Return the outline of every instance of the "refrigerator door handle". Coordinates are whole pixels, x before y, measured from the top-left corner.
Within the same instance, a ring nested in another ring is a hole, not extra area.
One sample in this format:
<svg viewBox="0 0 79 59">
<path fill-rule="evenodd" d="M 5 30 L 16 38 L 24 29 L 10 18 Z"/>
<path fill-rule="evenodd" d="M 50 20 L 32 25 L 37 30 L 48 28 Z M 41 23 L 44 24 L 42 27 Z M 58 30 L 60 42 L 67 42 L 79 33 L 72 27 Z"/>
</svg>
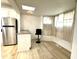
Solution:
<svg viewBox="0 0 79 59">
<path fill-rule="evenodd" d="M 2 33 L 2 28 L 1 31 Z"/>
<path fill-rule="evenodd" d="M 14 27 L 16 26 L 10 25 L 3 25 L 3 27 Z"/>
</svg>

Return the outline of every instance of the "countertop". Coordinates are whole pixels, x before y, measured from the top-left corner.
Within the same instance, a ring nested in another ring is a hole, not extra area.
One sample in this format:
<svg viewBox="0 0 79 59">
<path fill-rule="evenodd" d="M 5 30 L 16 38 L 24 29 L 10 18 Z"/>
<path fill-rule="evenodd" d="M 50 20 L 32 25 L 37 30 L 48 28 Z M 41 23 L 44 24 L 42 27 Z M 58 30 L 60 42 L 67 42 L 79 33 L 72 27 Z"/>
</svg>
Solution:
<svg viewBox="0 0 79 59">
<path fill-rule="evenodd" d="M 32 33 L 28 30 L 21 30 L 20 33 L 17 34 L 30 34 Z"/>
</svg>

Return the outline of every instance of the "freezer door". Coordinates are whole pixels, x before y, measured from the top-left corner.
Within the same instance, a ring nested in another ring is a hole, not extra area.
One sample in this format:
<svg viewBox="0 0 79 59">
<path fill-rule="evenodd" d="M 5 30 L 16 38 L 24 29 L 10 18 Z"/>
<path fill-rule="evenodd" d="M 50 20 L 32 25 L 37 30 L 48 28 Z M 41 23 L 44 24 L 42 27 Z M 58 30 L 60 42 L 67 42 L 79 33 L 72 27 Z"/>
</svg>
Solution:
<svg viewBox="0 0 79 59">
<path fill-rule="evenodd" d="M 7 25 L 10 26 L 8 25 L 12 26 L 16 26 L 16 19 L 15 18 L 5 17 L 3 18 L 2 19 L 2 25 Z"/>
<path fill-rule="evenodd" d="M 3 45 L 12 45 L 17 44 L 16 37 L 16 28 L 14 27 L 3 27 L 2 31 L 3 37 Z"/>
</svg>

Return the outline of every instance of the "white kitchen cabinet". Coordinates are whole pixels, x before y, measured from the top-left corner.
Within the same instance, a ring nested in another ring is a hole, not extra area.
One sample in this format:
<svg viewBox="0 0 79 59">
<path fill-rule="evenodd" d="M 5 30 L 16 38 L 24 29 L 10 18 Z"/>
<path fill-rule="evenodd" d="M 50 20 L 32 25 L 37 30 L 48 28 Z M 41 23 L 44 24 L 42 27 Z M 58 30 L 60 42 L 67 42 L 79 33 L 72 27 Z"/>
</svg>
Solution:
<svg viewBox="0 0 79 59">
<path fill-rule="evenodd" d="M 31 34 L 29 33 L 20 33 L 16 36 L 18 36 L 18 50 L 16 51 L 20 52 L 29 50 L 31 47 Z"/>
</svg>

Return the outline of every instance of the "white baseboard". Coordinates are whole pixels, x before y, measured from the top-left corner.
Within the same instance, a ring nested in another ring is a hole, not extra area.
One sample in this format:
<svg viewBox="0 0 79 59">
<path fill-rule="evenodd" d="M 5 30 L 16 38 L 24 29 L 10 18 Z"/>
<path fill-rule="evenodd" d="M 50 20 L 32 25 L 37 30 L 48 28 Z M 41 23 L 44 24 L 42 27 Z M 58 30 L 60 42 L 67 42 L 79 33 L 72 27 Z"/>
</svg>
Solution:
<svg viewBox="0 0 79 59">
<path fill-rule="evenodd" d="M 71 44 L 68 42 L 62 39 L 52 36 L 43 36 L 41 40 L 50 41 L 52 41 L 56 43 L 66 49 L 71 52 Z"/>
</svg>

